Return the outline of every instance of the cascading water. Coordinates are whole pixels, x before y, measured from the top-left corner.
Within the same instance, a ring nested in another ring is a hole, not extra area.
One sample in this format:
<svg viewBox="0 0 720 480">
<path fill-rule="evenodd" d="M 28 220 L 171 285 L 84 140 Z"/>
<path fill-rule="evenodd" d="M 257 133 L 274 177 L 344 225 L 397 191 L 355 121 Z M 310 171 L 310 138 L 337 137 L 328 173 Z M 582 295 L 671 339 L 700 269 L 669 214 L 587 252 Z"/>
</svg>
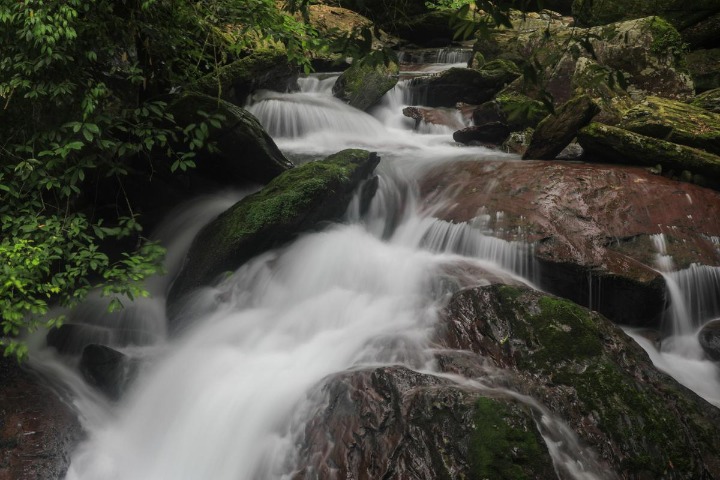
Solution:
<svg viewBox="0 0 720 480">
<path fill-rule="evenodd" d="M 661 233 L 651 236 L 651 240 L 656 250 L 656 265 L 665 280 L 669 301 L 669 307 L 665 315 L 664 323 L 665 335 L 659 347 L 633 330 L 627 331 L 648 353 L 656 366 L 715 405 L 720 407 L 720 370 L 715 362 L 710 361 L 699 344 L 698 333 L 703 325 L 709 321 L 720 317 L 720 267 L 714 267 L 694 264 L 684 270 L 674 270 L 674 261 L 667 251 L 665 236 Z"/>
<path fill-rule="evenodd" d="M 437 278 L 457 264 L 470 265 L 475 285 L 501 278 L 524 283 L 535 273 L 531 245 L 485 237 L 482 217 L 472 224 L 453 224 L 432 218 L 432 209 L 419 203 L 416 182 L 426 170 L 442 162 L 503 157 L 511 162 L 515 158 L 478 147 L 457 147 L 446 129 L 419 133 L 397 112 L 412 102 L 401 83 L 369 114 L 351 108 L 331 97 L 332 78 L 311 77 L 301 81 L 301 93 L 257 92 L 248 108 L 257 116 L 287 155 L 299 162 L 353 146 L 378 151 L 381 157 L 379 190 L 366 214 L 360 215 L 357 202 L 348 209 L 345 224 L 302 236 L 291 244 L 255 258 L 218 285 L 205 289 L 207 304 L 198 309 L 181 337 L 166 339 L 162 300 L 171 273 L 177 271 L 191 239 L 202 225 L 232 202 L 226 198 L 195 206 L 194 221 L 184 220 L 167 227 L 159 238 L 179 240 L 176 244 L 167 243 L 169 276 L 148 286 L 156 294 L 148 339 L 125 341 L 134 345 L 121 350 L 145 359 L 145 366 L 121 402 L 112 406 L 85 387 L 78 375 L 41 348 L 32 355 L 37 369 L 64 380 L 82 414 L 88 438 L 74 453 L 67 480 L 118 480 L 287 478 L 295 467 L 297 436 L 314 405 L 308 392 L 334 373 L 363 366 L 399 364 L 436 375 L 429 340 L 441 305 L 452 285 L 438 285 Z M 563 478 L 590 479 L 613 478 L 610 473 L 600 471 L 569 428 L 533 400 L 513 392 L 502 391 L 533 409 L 557 470 Z M 460 377 L 456 381 L 467 388 L 492 388 Z M 105 325 L 109 332 L 121 331 L 119 324 Z"/>
</svg>

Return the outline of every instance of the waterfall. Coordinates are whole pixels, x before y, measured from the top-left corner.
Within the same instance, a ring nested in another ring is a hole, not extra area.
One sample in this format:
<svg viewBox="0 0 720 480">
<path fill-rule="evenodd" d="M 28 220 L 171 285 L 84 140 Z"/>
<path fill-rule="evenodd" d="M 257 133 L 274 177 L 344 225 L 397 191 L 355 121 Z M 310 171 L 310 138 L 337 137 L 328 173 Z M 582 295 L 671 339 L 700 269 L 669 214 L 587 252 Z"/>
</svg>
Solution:
<svg viewBox="0 0 720 480">
<path fill-rule="evenodd" d="M 294 242 L 257 256 L 221 282 L 201 290 L 196 308 L 184 313 L 189 325 L 177 338 L 168 338 L 165 326 L 164 295 L 170 278 L 179 270 L 191 240 L 202 226 L 247 192 L 197 201 L 161 228 L 156 236 L 167 248 L 167 276 L 152 279 L 147 287 L 156 295 L 146 304 L 137 301 L 128 311 L 139 309 L 130 329 L 143 334 L 108 340 L 110 344 L 146 362 L 121 402 L 113 406 L 93 393 L 64 362 L 39 346 L 33 350 L 33 365 L 62 379 L 75 396 L 89 438 L 74 452 L 67 480 L 219 480 L 291 478 L 298 452 L 298 434 L 317 404 L 309 392 L 335 373 L 376 365 L 401 365 L 431 375 L 444 375 L 436 370 L 431 342 L 439 310 L 450 293 L 463 286 L 488 284 L 498 279 L 531 285 L 537 271 L 532 246 L 520 238 L 510 241 L 495 238 L 484 215 L 466 223 L 444 222 L 433 217 L 434 209 L 420 203 L 417 182 L 429 169 L 446 162 L 503 158 L 513 162 L 518 157 L 479 147 L 458 147 L 446 126 L 417 131 L 400 112 L 404 106 L 422 101 L 411 97 L 403 80 L 368 113 L 349 107 L 330 95 L 335 76 L 311 76 L 300 80 L 300 93 L 255 92 L 247 106 L 291 159 L 304 162 L 352 146 L 380 152 L 379 188 L 367 212 L 360 213 L 358 198 L 351 204 L 342 223 L 299 236 Z M 567 425 L 532 398 L 504 389 L 456 377 L 462 387 L 489 390 L 518 400 L 530 408 L 561 478 L 591 480 L 615 477 L 611 472 L 603 472 L 591 451 L 584 449 Z M 70 314 L 76 321 L 95 325 L 102 306 L 92 302 Z M 462 264 L 465 285 L 438 282 Z M 107 331 L 124 335 L 128 319 L 101 323 Z M 450 51 L 444 60 L 457 61 L 465 51 L 452 58 Z M 498 212 L 494 223 L 501 226 L 503 213 Z"/>
</svg>

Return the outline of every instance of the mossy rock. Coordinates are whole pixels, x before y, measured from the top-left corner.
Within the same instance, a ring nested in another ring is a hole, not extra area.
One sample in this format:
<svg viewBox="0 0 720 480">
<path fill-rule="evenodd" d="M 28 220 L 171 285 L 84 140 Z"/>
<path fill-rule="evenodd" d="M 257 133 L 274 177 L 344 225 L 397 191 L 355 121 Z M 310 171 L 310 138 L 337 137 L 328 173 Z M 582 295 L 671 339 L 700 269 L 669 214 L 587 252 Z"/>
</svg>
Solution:
<svg viewBox="0 0 720 480">
<path fill-rule="evenodd" d="M 361 110 L 366 110 L 376 104 L 384 94 L 393 88 L 397 84 L 399 71 L 398 63 L 392 62 L 387 63 L 379 62 L 375 63 L 368 61 L 358 61 L 340 75 L 332 89 L 334 96 L 344 101 L 350 105 Z"/>
<path fill-rule="evenodd" d="M 586 95 L 580 95 L 562 105 L 555 113 L 546 117 L 537 125 L 528 149 L 523 155 L 523 159 L 553 160 L 575 137 L 579 129 L 587 125 L 601 109 Z"/>
<path fill-rule="evenodd" d="M 552 411 L 561 416 L 570 427 L 607 462 L 609 469 L 622 478 L 716 478 L 720 473 L 720 412 L 653 366 L 646 353 L 631 339 L 601 315 L 564 300 L 549 296 L 527 288 L 501 285 L 493 285 L 461 291 L 452 298 L 445 314 L 451 345 L 463 338 L 474 338 L 469 348 L 500 366 L 517 374 L 516 387 L 540 400 Z"/>
<path fill-rule="evenodd" d="M 260 191 L 243 199 L 207 225 L 196 237 L 189 251 L 183 268 L 174 282 L 168 298 L 169 310 L 173 310 L 172 304 L 185 294 L 199 287 L 209 284 L 222 273 L 234 270 L 251 258 L 269 249 L 285 243 L 304 231 L 314 228 L 321 222 L 337 220 L 343 215 L 354 193 L 365 179 L 369 178 L 379 161 L 379 157 L 364 150 L 345 150 L 320 161 L 311 162 L 283 173 L 268 184 Z"/>
<path fill-rule="evenodd" d="M 706 91 L 696 96 L 690 103 L 694 106 L 704 109 L 711 112 L 720 114 L 720 87 L 715 89 Z"/>
<path fill-rule="evenodd" d="M 706 49 L 696 50 L 688 53 L 686 57 L 687 66 L 695 84 L 696 90 L 698 93 L 718 88 L 720 88 L 720 47 L 713 49 Z"/>
<path fill-rule="evenodd" d="M 216 97 L 220 97 L 237 105 L 245 105 L 248 96 L 254 91 L 260 89 L 265 89 L 283 92 L 298 90 L 297 79 L 299 73 L 296 68 L 289 63 L 286 50 L 278 48 L 262 48 L 254 51 L 248 55 L 229 64 L 220 67 L 210 74 L 200 79 L 194 84 L 187 87 L 187 89 Z"/>
<path fill-rule="evenodd" d="M 701 108 L 681 102 L 657 97 L 648 97 L 627 112 L 619 126 L 627 130 L 640 134 L 704 150 L 720 156 L 720 115 L 709 112 Z"/>
<path fill-rule="evenodd" d="M 588 127 L 581 129 L 578 135 L 578 140 L 585 151 L 587 160 L 625 164 L 644 165 L 652 167 L 661 165 L 663 172 L 673 171 L 677 175 L 684 171 L 701 176 L 706 185 L 717 189 L 720 184 L 720 157 L 705 151 L 634 133 L 624 129 L 592 122 Z"/>
<path fill-rule="evenodd" d="M 544 104 L 527 96 L 520 93 L 512 92 L 499 92 L 492 101 L 484 103 L 474 110 L 473 115 L 473 120 L 476 125 L 492 122 L 501 122 L 507 124 L 513 131 L 536 127 L 538 123 L 550 113 Z"/>
</svg>

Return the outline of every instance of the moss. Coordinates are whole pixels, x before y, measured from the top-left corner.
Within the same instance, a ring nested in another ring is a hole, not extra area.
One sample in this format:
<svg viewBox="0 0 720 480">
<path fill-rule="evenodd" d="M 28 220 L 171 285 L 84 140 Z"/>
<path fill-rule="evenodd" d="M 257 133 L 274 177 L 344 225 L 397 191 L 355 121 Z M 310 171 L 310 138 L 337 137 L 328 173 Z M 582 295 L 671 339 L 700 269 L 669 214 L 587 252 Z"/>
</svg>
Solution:
<svg viewBox="0 0 720 480">
<path fill-rule="evenodd" d="M 648 25 L 653 38 L 651 45 L 651 51 L 656 54 L 663 55 L 669 53 L 680 55 L 687 51 L 687 47 L 675 27 L 662 18 L 658 17 L 654 17 Z"/>
<path fill-rule="evenodd" d="M 592 123 L 579 131 L 578 140 L 585 151 L 587 158 L 595 161 L 642 165 L 653 167 L 660 164 L 664 172 L 673 171 L 677 173 L 687 170 L 693 173 L 703 176 L 711 187 L 717 187 L 720 183 L 720 156 L 714 155 L 705 151 L 634 133 L 624 129 L 596 123 Z"/>
<path fill-rule="evenodd" d="M 499 59 L 499 58 L 483 64 L 478 70 L 484 71 L 499 70 L 507 72 L 518 75 L 518 76 L 522 73 L 518 67 L 513 61 L 509 60 Z"/>
<path fill-rule="evenodd" d="M 513 92 L 499 93 L 495 98 L 495 102 L 507 120 L 508 125 L 514 129 L 520 130 L 528 128 L 535 128 L 543 118 L 547 116 L 549 112 L 542 102 L 532 99 L 525 95 Z"/>
<path fill-rule="evenodd" d="M 489 398 L 482 398 L 477 401 L 474 420 L 475 429 L 470 442 L 469 460 L 472 478 L 483 479 L 487 478 L 520 480 L 534 477 L 533 473 L 541 471 L 544 445 L 531 420 L 513 413 L 508 405 Z"/>
<path fill-rule="evenodd" d="M 720 113 L 720 88 L 714 88 L 716 89 L 709 90 L 703 93 L 696 96 L 691 102 L 692 105 L 701 108 L 714 113 Z"/>
<path fill-rule="evenodd" d="M 364 110 L 376 104 L 384 94 L 395 86 L 398 80 L 399 67 L 394 61 L 387 64 L 381 62 L 377 63 L 369 61 L 358 61 L 345 71 L 338 79 L 333 89 L 333 94 L 356 108 Z"/>
</svg>

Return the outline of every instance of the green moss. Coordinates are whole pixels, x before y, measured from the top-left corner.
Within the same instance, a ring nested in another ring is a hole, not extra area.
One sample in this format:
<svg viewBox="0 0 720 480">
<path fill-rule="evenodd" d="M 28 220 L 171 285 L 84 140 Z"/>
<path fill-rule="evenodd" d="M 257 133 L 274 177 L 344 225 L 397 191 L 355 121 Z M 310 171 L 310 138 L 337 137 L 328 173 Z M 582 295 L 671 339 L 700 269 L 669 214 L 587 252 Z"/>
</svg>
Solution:
<svg viewBox="0 0 720 480">
<path fill-rule="evenodd" d="M 544 445 L 531 420 L 513 413 L 508 405 L 489 398 L 480 398 L 476 405 L 475 420 L 475 430 L 470 442 L 469 460 L 472 478 L 481 479 L 507 479 L 518 480 L 534 478 L 533 473 L 541 471 Z"/>
<path fill-rule="evenodd" d="M 484 71 L 499 70 L 507 72 L 518 75 L 518 76 L 522 73 L 516 64 L 512 61 L 499 58 L 486 63 L 479 68 L 479 70 Z"/>
<path fill-rule="evenodd" d="M 389 63 L 366 61 L 357 61 L 338 78 L 333 90 L 333 94 L 356 108 L 364 110 L 376 104 L 384 94 L 395 86 L 398 80 L 399 66 L 394 62 Z"/>
<path fill-rule="evenodd" d="M 677 55 L 681 55 L 687 51 L 687 45 L 683 42 L 682 38 L 675 27 L 662 18 L 655 16 L 649 24 L 649 28 L 653 38 L 651 45 L 651 51 L 656 54 L 660 55 L 670 53 Z"/>
<path fill-rule="evenodd" d="M 505 92 L 495 96 L 495 101 L 507 120 L 508 125 L 514 129 L 521 130 L 527 128 L 535 128 L 543 118 L 550 114 L 546 107 L 540 102 L 520 93 L 512 92 Z"/>
</svg>

